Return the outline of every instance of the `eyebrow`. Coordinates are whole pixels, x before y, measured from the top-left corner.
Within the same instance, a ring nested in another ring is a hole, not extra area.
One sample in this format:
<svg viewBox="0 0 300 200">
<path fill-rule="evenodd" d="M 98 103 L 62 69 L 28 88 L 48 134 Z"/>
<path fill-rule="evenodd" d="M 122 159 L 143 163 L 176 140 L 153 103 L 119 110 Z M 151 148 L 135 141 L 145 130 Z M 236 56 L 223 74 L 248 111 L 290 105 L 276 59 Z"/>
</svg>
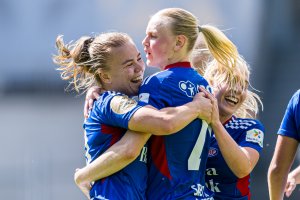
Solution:
<svg viewBox="0 0 300 200">
<path fill-rule="evenodd" d="M 133 59 L 129 59 L 127 60 L 126 60 L 121 64 L 124 65 L 128 63 L 133 61 Z M 138 53 L 137 57 L 141 56 L 141 53 Z"/>
</svg>

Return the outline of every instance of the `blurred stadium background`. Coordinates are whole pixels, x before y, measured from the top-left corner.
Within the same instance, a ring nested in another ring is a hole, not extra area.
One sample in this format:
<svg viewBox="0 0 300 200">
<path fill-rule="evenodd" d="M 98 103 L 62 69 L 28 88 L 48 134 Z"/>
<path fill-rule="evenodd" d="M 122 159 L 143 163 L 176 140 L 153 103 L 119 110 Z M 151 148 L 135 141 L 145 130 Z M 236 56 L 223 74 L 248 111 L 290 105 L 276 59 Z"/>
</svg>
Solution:
<svg viewBox="0 0 300 200">
<path fill-rule="evenodd" d="M 224 1 L 220 0 L 160 1 L 129 1 L 113 0 L 107 1 L 93 0 L 89 1 L 53 0 L 0 0 L 0 62 L 0 114 L 1 134 L 0 147 L 1 151 L 0 172 L 0 199 L 48 200 L 65 199 L 85 199 L 73 181 L 73 174 L 75 169 L 84 165 L 83 148 L 82 114 L 84 97 L 64 92 L 66 83 L 61 80 L 55 66 L 52 62 L 51 55 L 55 53 L 55 39 L 58 34 L 63 34 L 66 41 L 75 40 L 82 35 L 113 30 L 129 33 L 135 40 L 141 52 L 143 52 L 141 42 L 145 34 L 146 25 L 150 15 L 163 8 L 170 7 L 179 7 L 189 10 L 199 18 L 201 24 L 212 24 L 226 31 L 226 35 L 238 46 L 240 52 L 252 66 L 251 84 L 259 90 L 264 103 L 264 109 L 259 118 L 264 124 L 266 129 L 264 147 L 260 160 L 253 174 L 252 183 L 252 200 L 268 200 L 267 181 L 267 170 L 275 146 L 276 134 L 289 99 L 294 92 L 300 87 L 300 2 L 296 0 L 285 1 L 275 0 L 270 3 L 266 1 L 253 0 L 239 1 L 230 0 Z M 300 199 L 300 191 L 298 186 L 290 199 L 294 200 Z M 147 75 L 156 70 L 149 67 Z M 295 165 L 300 164 L 297 158 Z"/>
</svg>

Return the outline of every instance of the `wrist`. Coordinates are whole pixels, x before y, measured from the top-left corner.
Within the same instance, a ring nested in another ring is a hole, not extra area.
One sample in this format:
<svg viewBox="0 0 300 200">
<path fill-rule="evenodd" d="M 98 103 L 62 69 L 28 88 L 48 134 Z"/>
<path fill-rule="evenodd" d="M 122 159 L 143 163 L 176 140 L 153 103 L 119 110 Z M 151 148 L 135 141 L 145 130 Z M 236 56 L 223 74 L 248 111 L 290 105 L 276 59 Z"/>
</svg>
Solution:
<svg viewBox="0 0 300 200">
<path fill-rule="evenodd" d="M 189 108 L 190 111 L 193 111 L 190 113 L 192 113 L 197 116 L 202 113 L 202 111 L 201 106 L 198 105 L 200 104 L 194 101 L 193 101 L 191 102 L 190 102 L 186 104 Z"/>
<path fill-rule="evenodd" d="M 215 120 L 211 122 L 211 126 L 213 130 L 216 130 L 221 128 L 222 126 L 223 128 L 223 124 L 219 121 L 221 120 Z"/>
</svg>

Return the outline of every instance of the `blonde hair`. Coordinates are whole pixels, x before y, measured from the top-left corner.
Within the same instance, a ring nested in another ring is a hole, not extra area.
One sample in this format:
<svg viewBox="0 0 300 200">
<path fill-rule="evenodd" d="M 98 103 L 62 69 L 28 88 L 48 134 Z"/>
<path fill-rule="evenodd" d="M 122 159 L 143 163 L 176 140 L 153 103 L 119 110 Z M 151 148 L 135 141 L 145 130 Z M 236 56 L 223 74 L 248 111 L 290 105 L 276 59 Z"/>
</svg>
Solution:
<svg viewBox="0 0 300 200">
<path fill-rule="evenodd" d="M 75 42 L 67 44 L 64 43 L 62 34 L 56 38 L 56 46 L 58 51 L 57 55 L 53 55 L 53 60 L 55 64 L 59 65 L 59 68 L 57 68 L 61 73 L 61 78 L 64 80 L 69 80 L 69 86 L 73 86 L 73 88 L 78 92 L 82 90 L 86 91 L 90 87 L 96 84 L 101 86 L 101 82 L 100 75 L 101 70 L 110 70 L 109 61 L 113 57 L 112 53 L 112 48 L 120 47 L 132 40 L 126 33 L 112 32 L 108 33 L 102 33 L 95 37 L 84 36 Z"/>
<path fill-rule="evenodd" d="M 187 37 L 188 41 L 187 50 L 191 52 L 195 44 L 198 36 L 200 32 L 203 34 L 205 42 L 212 56 L 220 63 L 229 68 L 234 67 L 235 63 L 238 56 L 238 52 L 236 47 L 222 32 L 222 31 L 215 27 L 208 25 L 198 26 L 198 21 L 196 17 L 191 13 L 183 9 L 179 8 L 169 8 L 158 11 L 155 15 L 157 15 L 170 18 L 171 31 L 176 35 L 183 35 Z"/>
<path fill-rule="evenodd" d="M 215 60 L 211 61 L 206 67 L 204 71 L 204 77 L 211 85 L 218 84 L 227 85 L 229 89 L 233 89 L 239 85 L 247 94 L 246 98 L 234 115 L 238 117 L 245 118 L 256 118 L 259 110 L 259 106 L 260 104 L 263 110 L 263 104 L 259 96 L 254 92 L 250 91 L 248 85 L 255 90 L 248 82 L 250 74 L 249 66 L 242 56 L 239 56 L 237 60 L 236 59 L 236 64 L 234 68 L 229 70 L 227 67 L 219 63 Z"/>
<path fill-rule="evenodd" d="M 199 35 L 193 50 L 190 56 L 190 59 L 192 66 L 198 71 L 199 75 L 200 73 L 203 77 L 204 71 L 209 62 L 213 60 L 213 58 L 208 48 L 205 43 L 204 39 L 202 35 Z"/>
</svg>

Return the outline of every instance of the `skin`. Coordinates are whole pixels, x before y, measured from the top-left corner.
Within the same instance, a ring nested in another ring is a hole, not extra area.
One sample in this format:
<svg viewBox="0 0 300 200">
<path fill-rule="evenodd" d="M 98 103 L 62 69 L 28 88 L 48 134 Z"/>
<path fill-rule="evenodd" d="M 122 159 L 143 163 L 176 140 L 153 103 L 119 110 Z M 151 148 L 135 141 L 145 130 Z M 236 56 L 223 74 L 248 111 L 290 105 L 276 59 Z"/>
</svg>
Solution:
<svg viewBox="0 0 300 200">
<path fill-rule="evenodd" d="M 237 97 L 239 101 L 238 105 L 232 105 L 223 99 L 222 98 L 221 92 L 219 93 L 221 97 L 217 99 L 206 91 L 201 89 L 204 93 L 213 103 L 214 118 L 213 127 L 217 138 L 220 142 L 225 138 L 224 142 L 221 142 L 220 147 L 223 154 L 224 151 L 224 156 L 226 161 L 234 173 L 239 177 L 243 177 L 249 174 L 256 164 L 259 157 L 258 152 L 251 148 L 240 148 L 223 127 L 222 123 L 231 117 L 232 115 L 244 100 L 242 95 Z M 187 38 L 182 35 L 176 36 L 172 34 L 167 23 L 167 17 L 163 23 L 161 16 L 153 16 L 149 22 L 146 31 L 146 36 L 143 41 L 144 49 L 147 59 L 147 65 L 152 66 L 157 66 L 163 69 L 166 65 L 179 62 L 189 61 L 189 52 L 187 52 L 186 47 Z M 140 144 L 146 141 L 146 140 L 137 143 L 138 139 L 129 137 L 126 142 L 126 135 L 118 142 L 124 145 L 123 152 L 133 147 L 130 144 L 131 141 L 135 145 Z M 122 151 L 118 151 L 117 143 L 111 147 L 116 149 L 109 151 L 113 155 L 118 156 L 123 159 L 125 155 L 121 155 Z M 234 165 L 237 159 L 240 163 L 241 159 L 242 167 L 238 168 Z M 218 102 L 221 102 L 220 119 L 219 118 L 219 113 Z M 114 168 L 118 165 L 111 163 L 107 166 Z M 127 154 L 132 156 L 132 160 L 137 157 L 135 154 Z M 132 162 L 128 158 L 124 163 Z M 89 181 L 96 180 L 95 175 Z M 98 178 L 104 178 L 103 177 L 97 174 Z M 139 137 L 138 133 L 135 137 Z M 122 166 L 126 166 L 123 162 Z M 228 149 L 229 146 L 233 148 Z"/>
<path fill-rule="evenodd" d="M 227 84 L 222 84 L 216 83 L 212 85 L 215 97 L 209 93 L 202 88 L 201 90 L 210 98 L 213 104 L 213 111 L 211 125 L 218 143 L 218 145 L 225 160 L 227 164 L 231 170 L 238 178 L 242 178 L 250 174 L 253 169 L 257 163 L 259 158 L 259 153 L 255 149 L 248 147 L 240 147 L 232 138 L 226 130 L 222 124 L 229 120 L 242 104 L 247 96 L 246 90 L 243 90 L 240 86 L 233 89 L 228 89 Z M 236 165 L 237 162 L 240 165 Z"/>
<path fill-rule="evenodd" d="M 285 193 L 286 197 L 290 197 L 290 196 L 295 189 L 297 184 L 299 184 L 300 182 L 300 166 L 299 166 L 291 172 L 289 173 L 287 181 L 285 188 Z"/>
<path fill-rule="evenodd" d="M 140 86 L 142 82 L 145 69 L 145 65 L 142 59 L 141 60 L 141 55 L 134 44 L 131 41 L 120 47 L 112 48 L 111 55 L 114 55 L 113 58 L 109 59 L 109 64 L 110 68 L 107 72 L 102 70 L 100 76 L 104 84 L 104 88 L 108 90 L 118 91 L 126 94 L 130 96 L 137 94 Z"/>
<path fill-rule="evenodd" d="M 108 59 L 109 70 L 105 71 L 106 70 L 100 70 L 100 80 L 101 78 L 104 89 L 109 90 L 123 92 L 129 95 L 133 95 L 137 93 L 140 86 L 142 82 L 145 68 L 145 64 L 141 58 L 140 52 L 137 49 L 135 45 L 132 41 L 129 41 L 122 46 L 115 48 L 111 48 L 111 55 L 114 55 L 113 59 Z M 79 182 L 75 177 L 75 181 L 83 193 L 89 198 L 90 184 L 89 182 Z M 77 168 L 75 174 L 80 174 L 81 170 Z M 131 134 L 135 134 L 133 131 Z"/>
<path fill-rule="evenodd" d="M 187 38 L 183 35 L 179 35 L 175 36 L 171 31 L 168 22 L 171 20 L 166 17 L 158 16 L 153 16 L 150 20 L 146 29 L 146 36 L 142 42 L 146 56 L 147 60 L 146 64 L 149 66 L 155 66 L 163 69 L 166 65 L 178 62 L 189 61 L 189 55 L 186 49 Z"/>
<path fill-rule="evenodd" d="M 194 98 L 198 102 L 194 101 L 184 105 L 174 108 L 163 108 L 160 113 L 152 113 L 156 111 L 153 107 L 146 106 L 137 110 L 129 122 L 129 128 L 133 130 L 144 132 L 145 130 L 159 135 L 175 133 L 183 128 L 193 120 L 198 117 L 206 120 L 210 123 L 212 105 L 210 100 L 206 98 L 203 93 L 199 93 Z M 137 134 L 131 131 L 127 131 L 125 135 L 116 143 L 100 156 L 93 162 L 83 168 L 76 171 L 74 177 L 76 184 L 80 187 L 82 191 L 89 191 L 89 183 L 108 176 L 120 170 L 136 159 L 136 158 L 140 153 L 141 149 L 149 138 L 151 134 Z M 186 50 L 186 37 L 181 35 L 179 36 L 175 36 L 168 31 L 167 27 L 162 27 L 155 17 L 149 23 L 146 36 L 143 42 L 145 51 L 147 55 L 147 64 L 159 66 L 162 68 L 166 65 L 176 62 L 188 61 L 189 56 Z M 115 77 L 110 74 L 106 74 L 111 80 Z M 114 88 L 118 91 L 117 83 Z M 133 79 L 129 78 L 126 80 L 129 81 Z M 127 87 L 128 89 L 132 89 L 132 87 Z M 126 95 L 128 93 L 123 91 Z M 163 118 L 162 113 L 165 114 Z M 150 124 L 144 124 L 148 122 Z"/>
<path fill-rule="evenodd" d="M 283 199 L 284 192 L 286 185 L 288 174 L 294 161 L 295 157 L 297 151 L 298 143 L 295 139 L 280 135 L 278 135 L 277 142 L 276 141 L 275 151 L 270 164 L 268 171 L 268 183 L 270 200 L 279 200 Z M 288 193 L 286 194 L 289 194 L 289 190 Z"/>
</svg>

